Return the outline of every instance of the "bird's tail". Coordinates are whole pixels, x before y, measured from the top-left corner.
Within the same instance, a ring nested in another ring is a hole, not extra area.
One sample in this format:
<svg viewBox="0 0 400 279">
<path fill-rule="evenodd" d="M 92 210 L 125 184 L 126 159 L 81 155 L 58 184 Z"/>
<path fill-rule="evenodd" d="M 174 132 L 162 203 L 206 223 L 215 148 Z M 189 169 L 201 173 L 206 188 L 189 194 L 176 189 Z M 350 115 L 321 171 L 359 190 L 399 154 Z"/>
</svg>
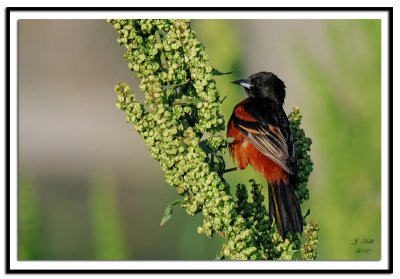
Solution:
<svg viewBox="0 0 400 279">
<path fill-rule="evenodd" d="M 301 233 L 303 230 L 303 220 L 299 201 L 295 194 L 294 189 L 290 184 L 286 184 L 282 181 L 279 183 L 271 183 L 268 188 L 269 190 L 269 210 L 270 218 L 273 217 L 277 225 L 278 231 L 284 240 L 288 232 L 294 233 Z"/>
</svg>

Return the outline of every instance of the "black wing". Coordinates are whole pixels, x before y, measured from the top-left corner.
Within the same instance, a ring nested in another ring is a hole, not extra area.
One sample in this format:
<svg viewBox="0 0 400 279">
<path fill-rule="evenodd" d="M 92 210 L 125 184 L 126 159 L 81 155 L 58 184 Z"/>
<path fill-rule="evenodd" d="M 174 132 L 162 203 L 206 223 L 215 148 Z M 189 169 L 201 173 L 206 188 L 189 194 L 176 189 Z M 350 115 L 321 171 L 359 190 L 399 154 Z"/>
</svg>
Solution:
<svg viewBox="0 0 400 279">
<path fill-rule="evenodd" d="M 269 100 L 259 100 L 253 99 L 235 108 L 234 121 L 236 128 L 242 131 L 253 145 L 262 153 L 281 167 L 288 173 L 293 175 L 296 171 L 296 159 L 289 128 L 289 122 L 283 109 L 281 106 Z"/>
</svg>

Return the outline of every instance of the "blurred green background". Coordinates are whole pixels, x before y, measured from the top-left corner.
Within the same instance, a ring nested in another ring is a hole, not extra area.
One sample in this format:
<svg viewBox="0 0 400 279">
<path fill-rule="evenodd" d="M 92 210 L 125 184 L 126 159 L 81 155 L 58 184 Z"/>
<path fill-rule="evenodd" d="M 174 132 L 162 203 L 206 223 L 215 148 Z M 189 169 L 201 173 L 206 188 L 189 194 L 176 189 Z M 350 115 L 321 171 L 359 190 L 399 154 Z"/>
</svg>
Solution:
<svg viewBox="0 0 400 279">
<path fill-rule="evenodd" d="M 139 100 L 141 95 L 134 77 L 123 58 L 124 49 L 116 44 L 117 32 L 103 20 L 19 20 L 19 39 L 19 198 L 18 202 L 19 230 L 18 259 L 23 260 L 206 260 L 214 258 L 223 241 L 218 235 L 212 240 L 195 232 L 202 216 L 191 218 L 181 208 L 176 208 L 172 219 L 160 229 L 159 225 L 165 206 L 178 197 L 175 190 L 164 182 L 158 163 L 152 160 L 142 140 L 130 125 L 126 124 L 123 113 L 115 107 L 116 97 L 113 88 L 118 82 L 125 81 L 135 87 Z M 224 115 L 228 118 L 234 105 L 244 98 L 244 92 L 229 82 L 263 70 L 275 72 L 285 83 L 287 87 L 286 111 L 297 105 L 303 110 L 303 128 L 313 141 L 311 156 L 315 164 L 310 183 L 310 200 L 303 205 L 303 211 L 311 209 L 310 218 L 317 220 L 320 225 L 318 260 L 380 260 L 381 228 L 381 161 L 381 110 L 381 77 L 380 20 L 193 20 L 192 25 L 206 50 L 214 67 L 222 71 L 235 71 L 231 75 L 216 77 L 221 96 L 228 96 L 223 105 Z M 251 169 L 225 175 L 231 186 L 254 177 L 260 182 L 264 180 Z M 371 245 L 351 245 L 355 238 L 374 238 Z M 356 253 L 356 248 L 372 248 L 368 253 Z M 226 159 L 228 167 L 234 164 L 227 154 Z"/>
</svg>

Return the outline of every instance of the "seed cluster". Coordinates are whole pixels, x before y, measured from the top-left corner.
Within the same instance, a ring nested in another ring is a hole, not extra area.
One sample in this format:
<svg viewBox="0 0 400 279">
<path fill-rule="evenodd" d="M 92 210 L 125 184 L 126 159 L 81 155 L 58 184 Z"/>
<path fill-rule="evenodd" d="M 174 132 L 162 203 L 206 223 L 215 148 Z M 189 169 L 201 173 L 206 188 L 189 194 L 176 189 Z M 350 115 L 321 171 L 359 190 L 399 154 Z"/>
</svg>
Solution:
<svg viewBox="0 0 400 279">
<path fill-rule="evenodd" d="M 240 190 L 238 201 L 234 200 L 229 192 L 229 187 L 222 175 L 225 165 L 222 155 L 226 151 L 227 140 L 223 132 L 225 125 L 221 110 L 221 102 L 213 76 L 214 72 L 204 48 L 197 39 L 194 32 L 191 28 L 189 20 L 125 20 L 107 20 L 119 33 L 118 43 L 126 47 L 127 51 L 125 57 L 129 62 L 128 66 L 140 80 L 140 88 L 145 94 L 145 104 L 140 103 L 127 83 L 119 83 L 115 88 L 117 95 L 117 107 L 125 112 L 126 119 L 140 133 L 153 158 L 158 161 L 165 174 L 165 179 L 183 198 L 181 205 L 191 216 L 201 212 L 204 217 L 202 226 L 198 227 L 197 231 L 210 237 L 218 233 L 227 239 L 222 248 L 221 257 L 233 259 L 291 258 L 294 242 L 290 239 L 283 241 L 268 219 L 259 187 L 253 186 L 253 201 L 250 205 L 243 200 L 246 191 Z"/>
<path fill-rule="evenodd" d="M 309 221 L 307 225 L 304 232 L 305 238 L 306 239 L 304 244 L 301 248 L 301 251 L 302 259 L 307 260 L 315 260 L 317 256 L 318 233 L 319 231 L 318 223 L 315 221 Z"/>
<path fill-rule="evenodd" d="M 300 239 L 296 236 L 289 235 L 284 241 L 277 230 L 275 223 L 270 219 L 264 203 L 264 197 L 262 194 L 261 190 L 263 186 L 257 183 L 253 180 L 250 180 L 251 186 L 252 201 L 249 201 L 246 186 L 242 184 L 237 185 L 236 189 L 237 203 L 236 212 L 244 218 L 246 227 L 253 231 L 254 235 L 253 243 L 256 248 L 255 254 L 253 255 L 254 259 L 277 260 L 291 260 L 294 253 L 300 248 Z"/>
<path fill-rule="evenodd" d="M 301 203 L 309 199 L 309 191 L 307 186 L 308 184 L 309 177 L 313 169 L 313 163 L 309 154 L 312 141 L 309 137 L 306 136 L 304 130 L 300 127 L 301 123 L 302 115 L 300 109 L 296 106 L 288 116 L 290 123 L 290 128 L 293 138 L 297 160 L 298 168 L 298 184 L 296 192 Z"/>
</svg>

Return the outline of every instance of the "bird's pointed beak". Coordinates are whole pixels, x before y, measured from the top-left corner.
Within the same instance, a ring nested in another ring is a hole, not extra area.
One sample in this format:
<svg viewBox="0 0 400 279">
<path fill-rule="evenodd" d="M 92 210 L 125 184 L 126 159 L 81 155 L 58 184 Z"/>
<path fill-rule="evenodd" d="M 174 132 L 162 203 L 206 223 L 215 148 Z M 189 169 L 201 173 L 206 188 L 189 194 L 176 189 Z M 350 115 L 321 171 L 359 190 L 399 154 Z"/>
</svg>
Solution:
<svg viewBox="0 0 400 279">
<path fill-rule="evenodd" d="M 242 79 L 234 81 L 231 82 L 231 83 L 239 85 L 247 89 L 250 89 L 251 88 L 251 84 L 246 80 Z"/>
</svg>

